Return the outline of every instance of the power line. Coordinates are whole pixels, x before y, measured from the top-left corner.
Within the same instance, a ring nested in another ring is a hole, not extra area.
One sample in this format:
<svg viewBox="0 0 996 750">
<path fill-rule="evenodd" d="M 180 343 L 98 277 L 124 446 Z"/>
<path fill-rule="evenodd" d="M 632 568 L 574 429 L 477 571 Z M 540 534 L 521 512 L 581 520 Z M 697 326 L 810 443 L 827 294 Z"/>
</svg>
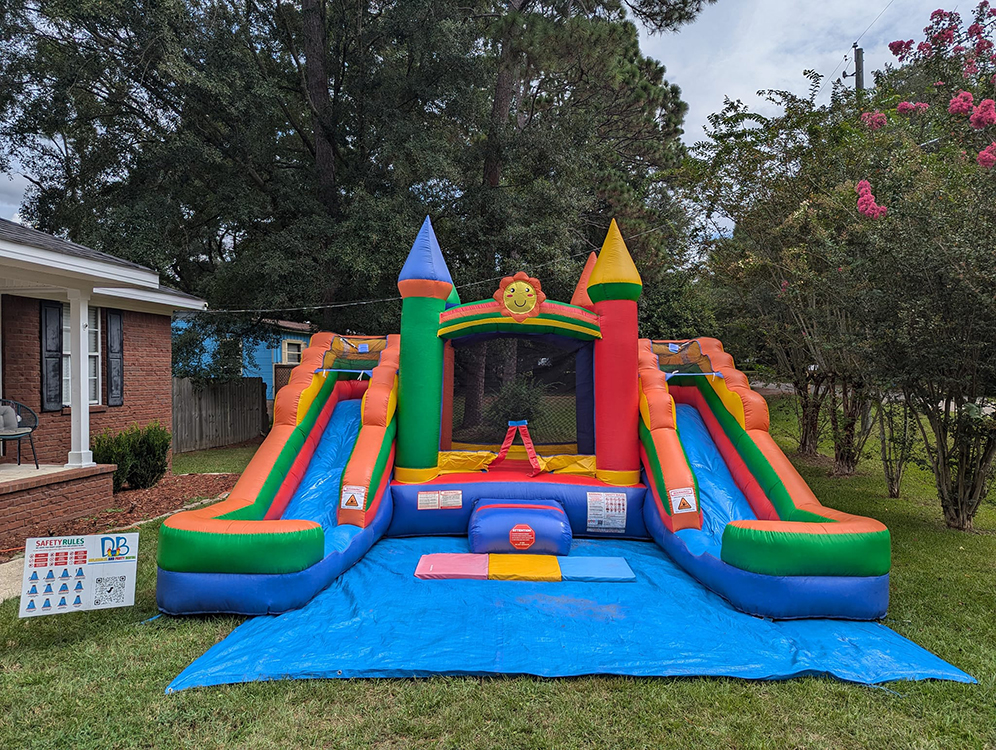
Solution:
<svg viewBox="0 0 996 750">
<path fill-rule="evenodd" d="M 892 4 L 894 4 L 895 0 L 890 0 L 885 6 L 858 37 L 854 42 L 856 46 L 865 35 L 885 13 Z M 827 82 L 833 79 L 842 64 L 846 61 L 848 56 L 845 54 L 834 70 L 823 82 L 816 94 L 817 98 L 825 87 Z"/>
<path fill-rule="evenodd" d="M 395 295 L 395 297 L 335 303 L 311 305 L 296 307 L 287 307 L 263 309 L 210 309 L 195 314 L 260 314 L 286 312 L 301 312 L 334 309 L 399 301 L 403 298 Z M 536 269 L 558 264 L 566 260 L 588 255 L 590 251 L 582 251 L 569 255 L 565 258 L 531 266 L 531 268 Z M 504 279 L 508 274 L 501 275 L 456 286 L 458 290 Z"/>
<path fill-rule="evenodd" d="M 840 61 L 837 66 L 833 71 L 828 77 L 824 78 L 823 82 L 817 92 L 816 97 L 820 96 L 819 95 L 825 87 L 827 82 L 833 79 L 837 72 L 844 63 L 849 57 L 845 54 Z"/>
<path fill-rule="evenodd" d="M 882 16 L 895 1 L 896 0 L 890 0 L 886 6 L 882 10 L 855 41 L 856 45 L 871 28 Z"/>
</svg>

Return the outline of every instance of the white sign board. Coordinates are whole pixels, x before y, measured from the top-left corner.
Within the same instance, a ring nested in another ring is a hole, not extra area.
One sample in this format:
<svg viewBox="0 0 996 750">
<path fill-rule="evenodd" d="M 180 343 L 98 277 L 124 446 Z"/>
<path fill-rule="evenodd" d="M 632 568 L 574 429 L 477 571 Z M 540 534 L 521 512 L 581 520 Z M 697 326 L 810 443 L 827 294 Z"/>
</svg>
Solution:
<svg viewBox="0 0 996 750">
<path fill-rule="evenodd" d="M 25 542 L 25 560 L 19 614 L 20 618 L 68 612 L 129 606 L 134 604 L 139 534 L 135 532 L 69 537 L 31 538 Z"/>
<path fill-rule="evenodd" d="M 625 493 L 602 492 L 587 492 L 587 532 L 598 532 L 625 533 L 626 526 L 627 500 Z"/>
</svg>

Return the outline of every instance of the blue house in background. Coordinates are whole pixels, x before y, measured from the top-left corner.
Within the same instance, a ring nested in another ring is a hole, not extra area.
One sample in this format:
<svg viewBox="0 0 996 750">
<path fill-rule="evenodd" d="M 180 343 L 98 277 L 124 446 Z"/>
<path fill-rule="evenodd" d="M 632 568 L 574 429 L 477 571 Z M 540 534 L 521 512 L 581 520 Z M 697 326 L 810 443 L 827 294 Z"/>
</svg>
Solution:
<svg viewBox="0 0 996 750">
<path fill-rule="evenodd" d="M 274 343 L 259 343 L 245 358 L 246 363 L 243 373 L 244 377 L 261 377 L 266 385 L 266 398 L 270 403 L 274 399 L 276 390 L 286 384 L 292 367 L 300 363 L 303 350 L 307 347 L 311 332 L 310 324 L 287 321 L 266 321 L 277 335 Z"/>
<path fill-rule="evenodd" d="M 311 334 L 311 324 L 291 321 L 273 320 L 262 321 L 274 333 L 270 341 L 253 343 L 251 350 L 244 352 L 242 377 L 261 377 L 266 386 L 266 399 L 271 406 L 277 389 L 285 385 L 294 366 L 300 363 L 303 350 L 307 347 Z M 215 348 L 213 342 L 209 340 L 205 343 L 207 351 L 204 356 L 210 359 Z M 183 329 L 188 323 L 180 317 L 173 324 L 175 328 Z"/>
</svg>

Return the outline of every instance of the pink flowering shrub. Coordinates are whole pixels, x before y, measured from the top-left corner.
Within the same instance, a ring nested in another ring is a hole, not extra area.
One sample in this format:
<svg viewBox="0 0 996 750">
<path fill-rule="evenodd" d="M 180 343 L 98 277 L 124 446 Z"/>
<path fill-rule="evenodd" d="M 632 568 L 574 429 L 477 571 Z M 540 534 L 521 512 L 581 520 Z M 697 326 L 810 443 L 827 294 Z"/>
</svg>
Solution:
<svg viewBox="0 0 996 750">
<path fill-rule="evenodd" d="M 939 46 L 950 44 L 954 41 L 954 29 L 948 28 L 937 33 L 932 37 L 932 41 Z"/>
<path fill-rule="evenodd" d="M 971 114 L 974 100 L 971 92 L 962 90 L 954 97 L 950 100 L 948 110 L 949 114 Z"/>
<path fill-rule="evenodd" d="M 857 183 L 855 188 L 858 195 L 857 206 L 859 212 L 868 218 L 877 219 L 885 217 L 888 211 L 886 207 L 877 204 L 874 196 L 871 191 L 870 181 L 862 180 Z"/>
<path fill-rule="evenodd" d="M 986 169 L 992 169 L 995 164 L 996 166 L 996 142 L 994 142 L 989 146 L 980 152 L 977 157 L 977 163 L 982 167 Z"/>
<path fill-rule="evenodd" d="M 891 53 L 901 61 L 904 61 L 908 56 L 912 54 L 914 41 L 911 39 L 906 41 L 900 40 L 893 41 L 888 45 Z"/>
<path fill-rule="evenodd" d="M 969 120 L 971 127 L 975 129 L 980 130 L 990 125 L 996 124 L 996 102 L 992 99 L 985 99 L 975 108 Z"/>
<path fill-rule="evenodd" d="M 900 102 L 897 106 L 897 112 L 900 114 L 909 114 L 915 112 L 922 112 L 929 109 L 929 104 L 922 102 Z"/>
<path fill-rule="evenodd" d="M 877 111 L 873 113 L 869 112 L 862 113 L 861 118 L 862 123 L 871 130 L 877 130 L 885 126 L 886 122 L 886 117 L 882 112 Z"/>
</svg>

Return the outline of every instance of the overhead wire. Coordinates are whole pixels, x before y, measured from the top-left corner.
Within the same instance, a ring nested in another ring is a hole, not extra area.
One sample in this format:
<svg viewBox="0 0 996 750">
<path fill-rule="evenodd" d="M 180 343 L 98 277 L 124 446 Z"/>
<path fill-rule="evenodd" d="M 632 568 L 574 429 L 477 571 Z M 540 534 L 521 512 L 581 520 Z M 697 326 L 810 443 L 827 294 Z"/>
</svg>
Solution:
<svg viewBox="0 0 996 750">
<path fill-rule="evenodd" d="M 395 296 L 391 297 L 375 299 L 311 305 L 292 307 L 284 307 L 260 309 L 207 309 L 193 314 L 261 314 L 285 312 L 301 312 L 333 309 L 400 301 L 402 296 Z M 533 269 L 536 269 L 558 264 L 568 260 L 588 255 L 590 251 L 586 250 L 571 254 L 563 258 L 529 266 Z M 455 286 L 457 290 L 463 289 L 504 279 L 508 273 L 492 277 Z"/>
<path fill-rule="evenodd" d="M 854 41 L 855 46 L 860 41 L 896 0 L 890 0 Z M 816 94 L 817 98 L 825 87 L 827 82 L 833 79 L 843 63 L 847 61 L 849 55 L 845 54 L 832 73 L 824 80 Z"/>
</svg>

